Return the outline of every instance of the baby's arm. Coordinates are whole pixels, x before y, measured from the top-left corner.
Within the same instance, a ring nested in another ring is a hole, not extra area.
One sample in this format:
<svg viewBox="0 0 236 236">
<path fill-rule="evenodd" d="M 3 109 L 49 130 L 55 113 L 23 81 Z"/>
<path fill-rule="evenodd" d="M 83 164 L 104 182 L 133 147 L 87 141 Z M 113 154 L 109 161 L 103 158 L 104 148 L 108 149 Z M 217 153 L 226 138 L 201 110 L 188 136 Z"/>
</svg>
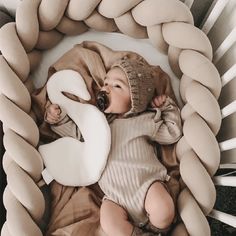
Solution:
<svg viewBox="0 0 236 236">
<path fill-rule="evenodd" d="M 54 104 L 50 104 L 46 109 L 45 113 L 44 118 L 45 121 L 50 124 L 54 124 L 58 123 L 61 119 L 61 110 L 59 106 L 60 105 Z"/>
<path fill-rule="evenodd" d="M 62 110 L 59 105 L 55 104 L 50 104 L 46 109 L 44 117 L 45 122 L 49 123 L 51 125 L 50 127 L 52 131 L 53 131 L 62 137 L 68 136 L 71 137 L 78 139 L 81 139 L 81 133 L 78 128 L 76 124 L 74 123 L 72 119 L 70 119 L 68 115 L 64 112 Z"/>
<path fill-rule="evenodd" d="M 153 106 L 152 107 L 156 109 L 156 114 L 153 119 L 154 123 L 154 132 L 152 138 L 155 142 L 156 141 L 161 144 L 171 144 L 177 142 L 180 138 L 182 134 L 182 128 L 180 112 L 179 108 L 171 98 L 165 95 L 161 95 L 154 98 L 151 104 Z"/>
</svg>

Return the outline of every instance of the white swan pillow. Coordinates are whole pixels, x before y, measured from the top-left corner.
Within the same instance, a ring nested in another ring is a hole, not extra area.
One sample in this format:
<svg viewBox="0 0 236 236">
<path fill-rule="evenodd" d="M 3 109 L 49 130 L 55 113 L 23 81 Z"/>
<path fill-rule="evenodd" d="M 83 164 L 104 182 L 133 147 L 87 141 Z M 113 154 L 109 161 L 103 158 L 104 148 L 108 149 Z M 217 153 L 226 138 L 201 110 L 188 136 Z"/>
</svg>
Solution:
<svg viewBox="0 0 236 236">
<path fill-rule="evenodd" d="M 106 119 L 103 113 L 99 111 L 97 107 L 89 104 L 83 104 L 65 97 L 62 92 L 67 92 L 75 95 L 85 100 L 90 100 L 90 95 L 83 79 L 78 72 L 71 70 L 62 70 L 52 75 L 47 84 L 47 90 L 50 101 L 59 105 L 76 124 L 79 128 L 83 136 L 84 142 L 80 142 L 79 140 L 69 137 L 63 137 L 51 143 L 39 146 L 39 151 L 44 161 L 45 169 L 42 174 L 47 183 L 54 179 L 61 184 L 68 186 L 86 186 L 94 183 L 98 181 L 106 165 L 108 155 L 110 150 L 111 138 L 110 129 Z"/>
</svg>

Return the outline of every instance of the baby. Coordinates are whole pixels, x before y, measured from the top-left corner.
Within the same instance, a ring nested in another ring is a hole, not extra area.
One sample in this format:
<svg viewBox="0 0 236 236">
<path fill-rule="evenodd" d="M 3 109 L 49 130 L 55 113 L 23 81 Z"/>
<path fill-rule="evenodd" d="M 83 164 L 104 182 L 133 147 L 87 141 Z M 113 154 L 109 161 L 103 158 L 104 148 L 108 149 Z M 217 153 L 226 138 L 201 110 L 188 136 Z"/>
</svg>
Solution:
<svg viewBox="0 0 236 236">
<path fill-rule="evenodd" d="M 182 134 L 180 113 L 178 108 L 172 99 L 166 95 L 154 96 L 154 79 L 152 68 L 149 64 L 142 60 L 135 60 L 126 58 L 115 63 L 107 73 L 104 81 L 104 85 L 98 95 L 98 108 L 106 114 L 117 114 L 117 118 L 110 123 L 111 133 L 111 148 L 106 167 L 98 183 L 105 195 L 101 206 L 100 215 L 101 226 L 108 236 L 154 235 L 141 230 L 143 229 L 157 233 L 166 233 L 169 229 L 175 216 L 175 208 L 173 200 L 165 183 L 169 177 L 166 169 L 157 158 L 155 149 L 154 142 L 161 144 L 171 144 L 177 142 Z M 60 117 L 61 111 L 59 105 L 53 104 L 46 108 L 45 119 L 48 123 L 52 124 L 52 128 L 56 131 L 57 123 L 65 119 L 70 125 L 71 129 L 66 131 L 59 128 L 58 134 L 70 136 L 81 139 L 81 135 L 78 135 L 78 129 L 68 117 Z"/>
</svg>

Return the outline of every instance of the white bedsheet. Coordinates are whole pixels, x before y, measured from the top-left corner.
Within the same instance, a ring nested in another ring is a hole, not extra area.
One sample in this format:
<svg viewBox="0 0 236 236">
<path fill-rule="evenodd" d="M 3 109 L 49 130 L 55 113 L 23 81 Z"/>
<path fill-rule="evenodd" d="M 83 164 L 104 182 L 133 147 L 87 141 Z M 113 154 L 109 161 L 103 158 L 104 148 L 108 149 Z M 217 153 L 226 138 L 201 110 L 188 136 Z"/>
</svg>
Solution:
<svg viewBox="0 0 236 236">
<path fill-rule="evenodd" d="M 91 30 L 81 35 L 75 36 L 65 36 L 63 40 L 57 45 L 53 48 L 44 52 L 42 60 L 40 64 L 36 70 L 32 73 L 31 77 L 34 83 L 36 88 L 40 87 L 45 83 L 47 76 L 48 71 L 48 67 L 52 64 L 66 52 L 72 48 L 74 44 L 80 43 L 84 41 L 96 41 L 105 45 L 115 50 L 127 50 L 136 52 L 143 56 L 150 64 L 155 65 L 160 65 L 163 70 L 168 73 L 171 78 L 172 85 L 176 96 L 180 106 L 182 106 L 182 104 L 179 93 L 179 79 L 175 76 L 170 67 L 168 61 L 168 56 L 161 53 L 155 48 L 151 44 L 148 39 L 134 39 L 128 36 L 118 33 L 96 32 Z"/>
</svg>

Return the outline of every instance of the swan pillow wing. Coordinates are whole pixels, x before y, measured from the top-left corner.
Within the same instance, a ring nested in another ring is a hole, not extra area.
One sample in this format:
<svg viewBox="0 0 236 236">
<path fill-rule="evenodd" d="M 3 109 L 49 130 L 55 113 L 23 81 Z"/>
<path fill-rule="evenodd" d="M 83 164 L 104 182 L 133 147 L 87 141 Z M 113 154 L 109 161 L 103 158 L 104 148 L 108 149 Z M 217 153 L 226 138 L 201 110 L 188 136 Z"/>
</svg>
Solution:
<svg viewBox="0 0 236 236">
<path fill-rule="evenodd" d="M 39 146 L 39 151 L 43 159 L 46 168 L 42 173 L 44 180 L 48 183 L 54 179 L 59 183 L 68 186 L 86 186 L 94 183 L 98 181 L 105 167 L 110 148 L 111 140 L 110 128 L 104 115 L 96 106 L 89 104 L 83 104 L 77 101 L 74 101 L 64 96 L 62 92 L 67 92 L 75 95 L 85 100 L 90 100 L 90 95 L 83 79 L 78 72 L 71 70 L 62 70 L 52 75 L 47 83 L 47 91 L 50 101 L 59 105 L 62 111 L 67 113 L 67 114 L 76 124 L 79 128 L 83 136 L 84 142 L 78 140 L 71 137 L 63 137 L 51 143 Z"/>
</svg>

